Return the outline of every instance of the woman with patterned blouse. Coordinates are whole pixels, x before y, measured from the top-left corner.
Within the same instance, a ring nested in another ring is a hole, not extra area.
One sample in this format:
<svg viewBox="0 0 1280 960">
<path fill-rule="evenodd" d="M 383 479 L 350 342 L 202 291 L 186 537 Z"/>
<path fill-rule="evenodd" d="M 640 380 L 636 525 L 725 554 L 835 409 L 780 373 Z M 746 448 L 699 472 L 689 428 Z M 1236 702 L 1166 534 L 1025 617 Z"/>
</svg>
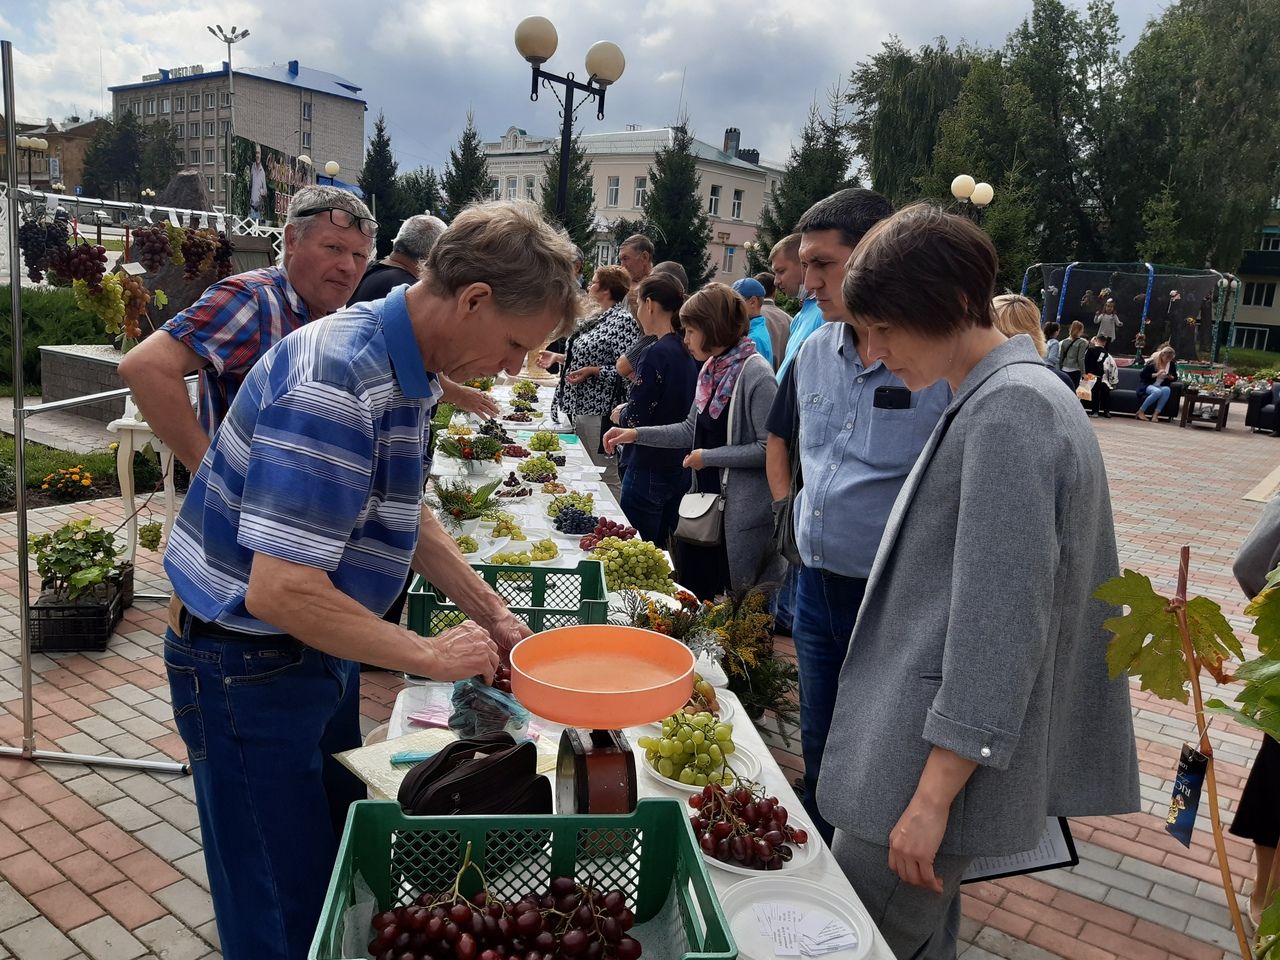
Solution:
<svg viewBox="0 0 1280 960">
<path fill-rule="evenodd" d="M 565 373 L 553 399 L 553 411 L 562 410 L 570 416 L 576 431 L 593 463 L 606 468 L 603 479 L 617 498 L 620 494 L 620 480 L 614 458 L 604 455 L 600 442 L 603 430 L 607 429 L 615 388 L 617 359 L 641 336 L 640 327 L 628 311 L 625 301 L 631 283 L 628 274 L 619 266 L 608 265 L 597 268 L 588 289 L 589 294 L 602 309 L 600 314 L 584 322 L 570 339 L 566 347 L 563 365 Z M 540 365 L 549 358 L 545 354 L 539 358 Z"/>
</svg>

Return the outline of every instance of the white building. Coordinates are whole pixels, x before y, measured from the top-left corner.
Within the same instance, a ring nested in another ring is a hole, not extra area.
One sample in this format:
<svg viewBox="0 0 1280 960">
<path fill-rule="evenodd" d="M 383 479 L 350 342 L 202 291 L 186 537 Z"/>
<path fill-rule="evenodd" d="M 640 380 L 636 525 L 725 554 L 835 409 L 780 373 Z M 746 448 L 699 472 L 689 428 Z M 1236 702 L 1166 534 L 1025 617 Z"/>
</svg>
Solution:
<svg viewBox="0 0 1280 960">
<path fill-rule="evenodd" d="M 739 149 L 740 135 L 738 128 L 728 128 L 722 148 L 694 139 L 692 147 L 700 180 L 700 190 L 712 225 L 710 255 L 717 268 L 716 280 L 728 283 L 747 274 L 744 242 L 755 239 L 759 217 L 765 201 L 776 188 L 782 168 L 759 162 L 758 151 Z M 642 219 L 642 200 L 649 186 L 649 169 L 658 151 L 672 144 L 672 128 L 583 134 L 580 139 L 592 167 L 598 236 L 597 249 L 585 252 L 599 264 L 616 262 L 618 256 L 609 231 L 617 219 Z M 493 198 L 528 198 L 536 201 L 541 197 L 548 158 L 560 138 L 530 136 L 526 131 L 512 126 L 499 141 L 484 144 Z M 653 238 L 661 253 L 661 237 Z"/>
</svg>

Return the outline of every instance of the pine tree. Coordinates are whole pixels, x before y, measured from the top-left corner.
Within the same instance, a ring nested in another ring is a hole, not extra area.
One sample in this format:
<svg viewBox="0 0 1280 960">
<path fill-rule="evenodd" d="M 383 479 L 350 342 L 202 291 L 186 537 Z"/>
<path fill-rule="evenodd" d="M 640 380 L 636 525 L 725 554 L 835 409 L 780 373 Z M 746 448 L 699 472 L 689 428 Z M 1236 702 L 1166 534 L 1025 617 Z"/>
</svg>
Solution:
<svg viewBox="0 0 1280 960">
<path fill-rule="evenodd" d="M 761 257 L 767 259 L 768 251 L 774 244 L 793 231 L 797 222 L 812 204 L 843 188 L 856 185 L 857 180 L 848 176 L 853 152 L 846 135 L 847 125 L 842 115 L 843 94 L 838 88 L 830 93 L 829 112 L 825 117 L 814 103 L 811 108 L 798 146 L 793 146 L 786 168 L 773 195 L 762 209 L 757 236 L 762 248 Z"/>
<path fill-rule="evenodd" d="M 401 218 L 406 219 L 411 216 L 422 214 L 440 215 L 440 211 L 443 206 L 443 195 L 440 188 L 439 180 L 433 169 L 425 166 L 396 177 L 401 209 Z"/>
<path fill-rule="evenodd" d="M 358 182 L 367 202 L 375 212 L 381 211 L 377 236 L 377 257 L 383 257 L 389 253 L 400 222 L 399 215 L 401 208 L 398 195 L 396 174 L 397 164 L 392 155 L 390 138 L 387 132 L 384 114 L 380 112 L 375 122 L 374 135 L 370 138 L 364 164 Z"/>
<path fill-rule="evenodd" d="M 707 251 L 711 240 L 711 229 L 706 208 L 699 191 L 700 181 L 692 151 L 693 136 L 688 132 L 687 117 L 680 122 L 673 126 L 670 144 L 657 152 L 653 165 L 649 169 L 649 186 L 643 205 L 647 233 L 655 243 L 656 253 L 655 260 L 670 260 L 680 263 L 687 272 L 692 293 L 714 276 L 715 270 Z"/>
<path fill-rule="evenodd" d="M 468 111 L 467 123 L 456 148 L 450 151 L 450 160 L 442 178 L 442 182 L 447 204 L 447 215 L 441 214 L 445 220 L 450 220 L 468 204 L 488 198 L 490 189 L 487 162 L 480 137 L 475 125 L 473 112 Z"/>
<path fill-rule="evenodd" d="M 595 235 L 595 201 L 591 166 L 579 137 L 575 135 L 571 143 L 569 163 L 568 196 L 564 219 L 557 218 L 555 214 L 559 181 L 560 159 L 560 143 L 556 142 L 548 158 L 541 195 L 542 208 L 548 221 L 561 223 L 575 243 L 585 252 L 593 242 Z"/>
<path fill-rule="evenodd" d="M 182 159 L 182 149 L 175 140 L 172 126 L 168 120 L 161 120 L 143 128 L 141 139 L 141 155 L 139 161 L 139 176 L 143 185 L 153 187 L 158 193 L 165 188 L 179 169 Z"/>
</svg>

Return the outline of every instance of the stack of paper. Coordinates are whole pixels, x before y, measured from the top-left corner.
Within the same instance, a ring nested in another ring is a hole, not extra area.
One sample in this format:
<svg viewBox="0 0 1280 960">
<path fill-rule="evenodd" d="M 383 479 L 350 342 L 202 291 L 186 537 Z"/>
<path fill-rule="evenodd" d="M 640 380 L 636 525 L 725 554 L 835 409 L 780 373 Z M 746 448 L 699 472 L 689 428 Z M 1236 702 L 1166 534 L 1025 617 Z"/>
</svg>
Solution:
<svg viewBox="0 0 1280 960">
<path fill-rule="evenodd" d="M 767 902 L 753 905 L 759 931 L 765 938 L 773 942 L 775 957 L 814 957 L 858 947 L 858 935 L 843 922 L 824 911 L 816 909 L 805 911 L 792 904 Z"/>
</svg>

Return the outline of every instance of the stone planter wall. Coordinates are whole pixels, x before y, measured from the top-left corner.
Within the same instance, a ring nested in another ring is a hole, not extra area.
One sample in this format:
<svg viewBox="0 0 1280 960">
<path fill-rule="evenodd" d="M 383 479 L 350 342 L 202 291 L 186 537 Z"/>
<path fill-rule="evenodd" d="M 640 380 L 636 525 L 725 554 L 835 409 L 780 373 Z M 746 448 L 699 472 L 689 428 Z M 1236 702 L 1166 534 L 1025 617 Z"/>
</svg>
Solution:
<svg viewBox="0 0 1280 960">
<path fill-rule="evenodd" d="M 69 399 L 124 387 L 117 371 L 118 364 L 123 355 L 115 347 L 108 345 L 51 345 L 40 347 L 42 393 L 45 402 Z M 125 401 L 122 397 L 112 400 L 102 401 L 69 408 L 69 412 L 106 424 L 124 415 Z"/>
</svg>

